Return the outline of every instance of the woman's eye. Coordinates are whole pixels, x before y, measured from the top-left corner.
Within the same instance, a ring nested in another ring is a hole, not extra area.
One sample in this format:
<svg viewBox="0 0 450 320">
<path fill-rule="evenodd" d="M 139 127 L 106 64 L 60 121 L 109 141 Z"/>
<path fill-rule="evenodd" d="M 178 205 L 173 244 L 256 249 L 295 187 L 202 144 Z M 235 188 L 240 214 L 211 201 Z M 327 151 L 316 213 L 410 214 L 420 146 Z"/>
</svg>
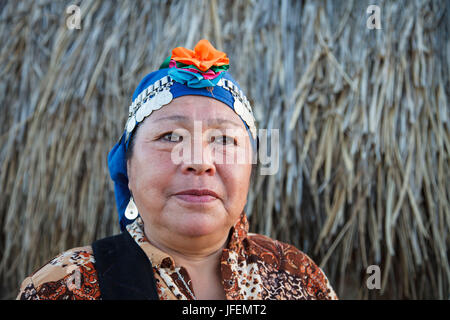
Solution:
<svg viewBox="0 0 450 320">
<path fill-rule="evenodd" d="M 173 132 L 171 132 L 164 134 L 162 137 L 164 140 L 172 142 L 181 142 L 183 138 L 182 136 L 177 134 Z"/>
<path fill-rule="evenodd" d="M 236 144 L 236 142 L 234 138 L 233 137 L 225 136 L 216 136 L 211 138 L 212 142 L 216 142 L 222 145 Z"/>
</svg>

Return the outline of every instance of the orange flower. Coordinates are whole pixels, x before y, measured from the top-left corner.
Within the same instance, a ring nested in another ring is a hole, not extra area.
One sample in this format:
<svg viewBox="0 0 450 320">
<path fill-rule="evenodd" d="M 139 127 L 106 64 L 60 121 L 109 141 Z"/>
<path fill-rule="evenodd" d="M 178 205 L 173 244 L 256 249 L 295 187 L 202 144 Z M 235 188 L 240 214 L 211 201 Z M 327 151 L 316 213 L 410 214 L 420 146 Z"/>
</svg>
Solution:
<svg viewBox="0 0 450 320">
<path fill-rule="evenodd" d="M 171 59 L 189 65 L 195 65 L 200 71 L 204 72 L 213 66 L 220 66 L 229 64 L 229 60 L 225 53 L 217 50 L 211 44 L 207 39 L 203 39 L 198 42 L 193 51 L 182 47 L 178 47 L 172 50 L 172 55 Z"/>
</svg>

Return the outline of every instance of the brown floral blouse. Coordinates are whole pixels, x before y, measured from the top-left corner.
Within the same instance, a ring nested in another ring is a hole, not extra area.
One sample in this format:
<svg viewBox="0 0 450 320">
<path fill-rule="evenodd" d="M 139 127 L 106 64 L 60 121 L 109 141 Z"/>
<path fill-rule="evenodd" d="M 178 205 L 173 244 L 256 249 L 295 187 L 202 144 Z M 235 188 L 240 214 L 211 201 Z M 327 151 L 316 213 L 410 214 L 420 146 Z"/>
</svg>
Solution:
<svg viewBox="0 0 450 320">
<path fill-rule="evenodd" d="M 293 246 L 269 238 L 263 235 L 248 233 L 248 222 L 244 214 L 231 230 L 231 235 L 228 245 L 223 251 L 221 262 L 222 283 L 228 300 L 249 299 L 337 299 L 336 295 L 324 273 L 308 256 Z M 101 299 L 101 294 L 95 268 L 95 259 L 91 245 L 68 250 L 56 257 L 23 281 L 17 299 L 39 300 L 74 299 L 88 299 L 92 300 Z M 127 226 L 127 230 L 151 261 L 153 267 L 159 299 L 163 300 L 186 299 L 196 299 L 192 286 L 189 275 L 184 267 L 176 265 L 173 259 L 168 255 L 150 244 L 144 234 L 143 221 L 139 217 L 135 222 Z"/>
</svg>

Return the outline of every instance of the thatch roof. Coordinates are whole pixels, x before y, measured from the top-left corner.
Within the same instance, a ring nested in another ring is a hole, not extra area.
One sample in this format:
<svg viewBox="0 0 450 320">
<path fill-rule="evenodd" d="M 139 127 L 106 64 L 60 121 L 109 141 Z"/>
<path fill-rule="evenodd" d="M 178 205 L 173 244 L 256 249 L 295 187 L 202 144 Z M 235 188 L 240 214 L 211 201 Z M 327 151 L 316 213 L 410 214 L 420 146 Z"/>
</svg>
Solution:
<svg viewBox="0 0 450 320">
<path fill-rule="evenodd" d="M 256 177 L 249 197 L 248 210 L 252 230 L 292 243 L 312 257 L 325 271 L 341 298 L 448 298 L 450 283 L 448 256 L 450 217 L 450 186 L 449 79 L 450 57 L 448 1 L 380 1 L 382 30 L 369 30 L 366 26 L 368 1 L 144 1 L 81 1 L 81 30 L 68 30 L 66 7 L 78 1 L 11 1 L 0 3 L 0 206 L 1 297 L 14 297 L 23 278 L 61 251 L 77 246 L 90 244 L 94 239 L 119 232 L 113 190 L 106 166 L 106 155 L 121 134 L 132 92 L 144 75 L 156 69 L 175 46 L 192 47 L 202 37 L 229 54 L 232 72 L 252 101 L 260 128 L 279 128 L 281 147 L 280 171 L 275 175 Z M 368 290 L 366 286 L 366 267 L 379 264 L 382 274 L 382 290 Z"/>
</svg>

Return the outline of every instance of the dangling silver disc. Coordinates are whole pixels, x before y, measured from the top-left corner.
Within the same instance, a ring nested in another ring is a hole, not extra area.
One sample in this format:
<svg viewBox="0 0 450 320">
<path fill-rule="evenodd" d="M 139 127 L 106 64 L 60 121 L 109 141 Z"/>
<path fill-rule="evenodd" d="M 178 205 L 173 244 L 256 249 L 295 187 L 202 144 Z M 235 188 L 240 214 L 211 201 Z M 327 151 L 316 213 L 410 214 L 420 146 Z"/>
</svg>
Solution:
<svg viewBox="0 0 450 320">
<path fill-rule="evenodd" d="M 162 106 L 161 101 L 160 92 L 157 92 L 153 98 L 152 101 L 153 99 L 153 110 L 157 110 Z"/>
<path fill-rule="evenodd" d="M 237 114 L 243 118 L 243 108 L 244 108 L 241 101 L 237 98 L 235 98 L 234 105 L 233 104 L 234 110 Z"/>
<path fill-rule="evenodd" d="M 135 127 L 136 123 L 135 117 L 133 115 L 132 117 L 128 119 L 127 126 L 127 132 L 131 133 Z"/>
<path fill-rule="evenodd" d="M 143 114 L 144 112 L 144 118 L 149 116 L 153 110 L 153 106 L 154 102 L 153 99 L 148 99 L 144 107 Z"/>
<path fill-rule="evenodd" d="M 173 98 L 173 96 L 170 91 L 171 90 L 164 90 L 162 91 L 157 93 L 154 99 L 155 99 L 155 104 L 154 102 L 153 110 L 157 110 L 161 108 L 163 106 L 171 102 Z"/>
<path fill-rule="evenodd" d="M 138 216 L 138 210 L 133 200 L 134 199 L 130 199 L 125 211 L 125 217 L 130 220 L 133 220 L 137 218 Z"/>
<path fill-rule="evenodd" d="M 162 106 L 163 105 L 169 104 L 172 101 L 173 97 L 173 96 L 170 91 L 171 90 L 163 90 L 161 93 Z"/>
<path fill-rule="evenodd" d="M 146 115 L 145 114 L 146 105 L 150 102 L 149 101 L 148 99 L 136 112 L 135 116 L 136 120 L 138 123 L 142 122 L 142 121 Z"/>
</svg>

